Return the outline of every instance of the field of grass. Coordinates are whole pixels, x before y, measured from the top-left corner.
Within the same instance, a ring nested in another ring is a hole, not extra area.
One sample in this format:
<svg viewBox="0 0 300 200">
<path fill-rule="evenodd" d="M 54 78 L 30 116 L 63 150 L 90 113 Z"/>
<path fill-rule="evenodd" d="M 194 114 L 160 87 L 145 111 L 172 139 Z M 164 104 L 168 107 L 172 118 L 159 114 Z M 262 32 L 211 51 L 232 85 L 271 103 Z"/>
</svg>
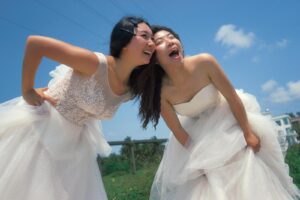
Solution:
<svg viewBox="0 0 300 200">
<path fill-rule="evenodd" d="M 115 172 L 103 177 L 103 179 L 109 200 L 149 200 L 149 193 L 154 176 L 158 166 L 154 166 L 149 166 L 139 170 L 134 175 L 130 173 L 122 172 Z"/>
<path fill-rule="evenodd" d="M 149 200 L 149 193 L 154 176 L 158 166 L 154 164 L 150 166 L 146 166 L 141 169 L 137 170 L 136 174 L 132 174 L 124 171 L 117 171 L 103 177 L 103 179 L 109 200 Z M 293 178 L 295 183 L 300 190 L 300 145 L 295 145 L 288 150 L 286 158 L 286 161 L 290 167 L 290 173 Z"/>
</svg>

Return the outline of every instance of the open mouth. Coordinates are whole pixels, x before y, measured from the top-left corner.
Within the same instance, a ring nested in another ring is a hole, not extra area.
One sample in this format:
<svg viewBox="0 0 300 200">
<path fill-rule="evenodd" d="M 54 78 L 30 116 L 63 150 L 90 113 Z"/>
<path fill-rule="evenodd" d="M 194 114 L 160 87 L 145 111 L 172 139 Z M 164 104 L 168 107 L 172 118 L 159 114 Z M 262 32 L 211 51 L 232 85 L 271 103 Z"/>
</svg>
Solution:
<svg viewBox="0 0 300 200">
<path fill-rule="evenodd" d="M 151 56 L 152 54 L 152 52 L 150 51 L 143 51 L 144 54 L 148 56 Z"/>
<path fill-rule="evenodd" d="M 173 58 L 177 58 L 179 56 L 179 52 L 176 48 L 175 50 L 173 50 L 169 53 L 169 57 Z"/>
</svg>

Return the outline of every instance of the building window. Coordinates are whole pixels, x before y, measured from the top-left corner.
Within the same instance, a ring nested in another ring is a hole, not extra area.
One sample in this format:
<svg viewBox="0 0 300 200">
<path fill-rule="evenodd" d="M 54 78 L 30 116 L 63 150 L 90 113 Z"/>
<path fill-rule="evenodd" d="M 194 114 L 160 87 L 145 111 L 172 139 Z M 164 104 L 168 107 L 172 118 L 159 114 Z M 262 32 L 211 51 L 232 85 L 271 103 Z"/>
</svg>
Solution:
<svg viewBox="0 0 300 200">
<path fill-rule="evenodd" d="M 280 127 L 281 125 L 281 121 L 280 120 L 276 120 L 276 122 Z"/>
<path fill-rule="evenodd" d="M 284 124 L 287 125 L 289 124 L 289 122 L 288 118 L 283 118 Z"/>
</svg>

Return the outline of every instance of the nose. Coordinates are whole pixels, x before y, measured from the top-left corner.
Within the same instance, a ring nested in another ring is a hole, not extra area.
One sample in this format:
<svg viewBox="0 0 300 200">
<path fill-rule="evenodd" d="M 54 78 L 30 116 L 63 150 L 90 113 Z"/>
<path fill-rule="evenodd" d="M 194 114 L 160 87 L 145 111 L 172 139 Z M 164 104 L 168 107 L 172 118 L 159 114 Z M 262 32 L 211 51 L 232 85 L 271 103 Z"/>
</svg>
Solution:
<svg viewBox="0 0 300 200">
<path fill-rule="evenodd" d="M 173 45 L 174 43 L 172 39 L 168 38 L 166 38 L 167 46 L 169 47 Z"/>
<path fill-rule="evenodd" d="M 156 47 L 155 46 L 155 44 L 153 40 L 151 38 L 148 42 L 148 46 L 152 48 Z"/>
</svg>

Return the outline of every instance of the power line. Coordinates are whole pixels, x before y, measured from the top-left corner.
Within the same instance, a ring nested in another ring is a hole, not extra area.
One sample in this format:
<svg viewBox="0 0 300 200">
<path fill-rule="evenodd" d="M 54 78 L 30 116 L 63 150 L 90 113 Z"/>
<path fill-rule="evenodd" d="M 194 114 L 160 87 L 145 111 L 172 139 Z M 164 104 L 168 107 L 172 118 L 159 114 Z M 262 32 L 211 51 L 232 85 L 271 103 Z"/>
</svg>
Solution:
<svg viewBox="0 0 300 200">
<path fill-rule="evenodd" d="M 135 7 L 138 7 L 142 12 L 143 13 L 149 16 L 150 18 L 151 15 L 144 9 L 134 0 L 131 1 L 137 6 Z"/>
<path fill-rule="evenodd" d="M 135 1 L 133 0 L 131 1 L 140 12 L 141 13 L 148 15 L 149 17 L 151 16 L 153 15 L 151 15 L 143 8 Z M 128 12 L 118 5 L 114 0 L 110 0 L 111 4 L 116 8 L 123 12 L 124 14 L 127 13 L 128 13 Z"/>
<path fill-rule="evenodd" d="M 43 2 L 39 0 L 34 0 L 38 3 L 44 7 L 55 13 L 60 16 L 64 18 L 70 22 L 77 25 L 78 26 L 82 29 L 86 31 L 87 32 L 88 32 L 98 39 L 100 37 L 104 40 L 106 39 L 102 36 L 95 33 L 88 28 L 84 26 L 72 19 L 65 15 L 50 7 L 46 4 Z"/>
<path fill-rule="evenodd" d="M 115 1 L 114 3 L 114 0 L 110 0 L 111 4 L 116 8 L 123 12 L 124 14 L 128 12 L 126 11 L 122 8 L 119 6 L 118 7 L 118 3 L 117 5 Z"/>
<path fill-rule="evenodd" d="M 102 19 L 103 19 L 110 25 L 114 24 L 115 23 L 100 12 L 94 8 L 90 6 L 90 5 L 85 2 L 81 0 L 77 0 L 78 2 L 79 3 L 88 9 L 92 12 L 97 15 Z"/>
<path fill-rule="evenodd" d="M 40 32 L 26 26 L 13 21 L 2 16 L 0 16 L 0 20 L 2 20 L 12 24 L 18 27 L 31 33 L 38 34 L 38 35 L 42 35 Z"/>
</svg>

